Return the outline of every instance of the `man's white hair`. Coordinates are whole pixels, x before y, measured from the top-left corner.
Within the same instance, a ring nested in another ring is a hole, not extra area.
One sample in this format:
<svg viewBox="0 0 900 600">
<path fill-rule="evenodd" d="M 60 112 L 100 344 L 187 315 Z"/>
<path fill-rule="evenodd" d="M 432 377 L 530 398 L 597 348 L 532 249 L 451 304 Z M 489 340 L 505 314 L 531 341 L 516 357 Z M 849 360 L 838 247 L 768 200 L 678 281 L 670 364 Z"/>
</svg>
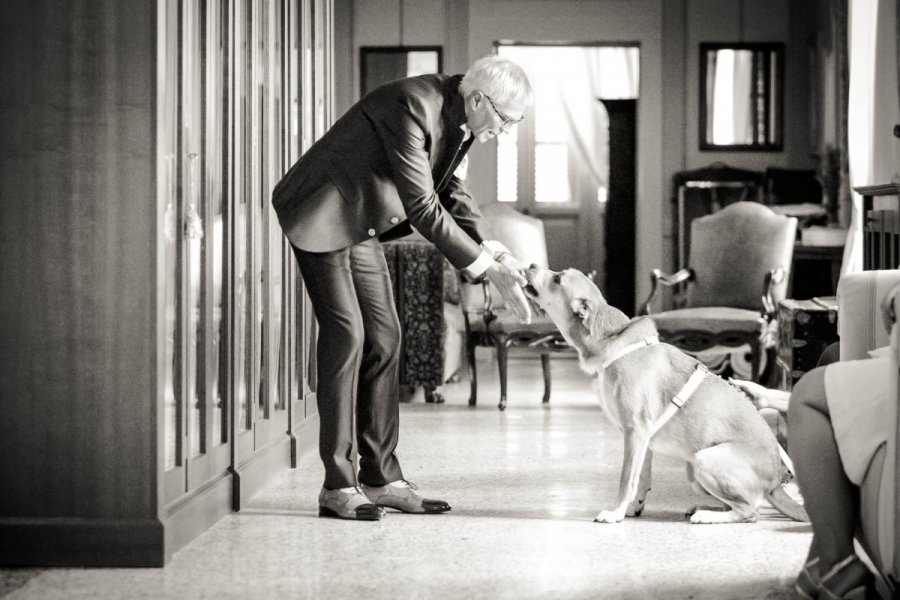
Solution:
<svg viewBox="0 0 900 600">
<path fill-rule="evenodd" d="M 505 106 L 518 101 L 526 103 L 530 100 L 532 93 L 531 85 L 525 72 L 519 65 L 508 59 L 499 56 L 491 55 L 479 59 L 474 62 L 466 73 L 460 85 L 461 94 L 467 98 L 474 92 L 479 90 L 490 97 L 494 103 L 500 106 Z"/>
</svg>

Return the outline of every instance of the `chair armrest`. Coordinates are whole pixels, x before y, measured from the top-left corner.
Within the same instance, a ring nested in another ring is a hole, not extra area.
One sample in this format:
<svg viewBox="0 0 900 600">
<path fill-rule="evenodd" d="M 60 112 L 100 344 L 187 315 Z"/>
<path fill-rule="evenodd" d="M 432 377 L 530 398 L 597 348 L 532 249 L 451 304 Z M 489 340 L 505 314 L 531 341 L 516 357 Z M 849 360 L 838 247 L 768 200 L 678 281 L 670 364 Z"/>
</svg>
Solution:
<svg viewBox="0 0 900 600">
<path fill-rule="evenodd" d="M 777 267 L 768 271 L 764 277 L 762 301 L 765 311 L 765 316 L 770 320 L 776 317 L 777 311 L 777 304 L 774 297 L 773 288 L 784 280 L 786 273 L 785 269 L 781 267 Z"/>
<path fill-rule="evenodd" d="M 666 274 L 658 269 L 653 269 L 650 274 L 651 282 L 651 289 L 647 298 L 641 307 L 640 314 L 647 315 L 651 314 L 650 306 L 660 284 L 669 287 L 673 287 L 683 283 L 693 281 L 694 277 L 694 273 L 692 269 L 688 268 L 684 268 L 672 274 Z"/>
</svg>

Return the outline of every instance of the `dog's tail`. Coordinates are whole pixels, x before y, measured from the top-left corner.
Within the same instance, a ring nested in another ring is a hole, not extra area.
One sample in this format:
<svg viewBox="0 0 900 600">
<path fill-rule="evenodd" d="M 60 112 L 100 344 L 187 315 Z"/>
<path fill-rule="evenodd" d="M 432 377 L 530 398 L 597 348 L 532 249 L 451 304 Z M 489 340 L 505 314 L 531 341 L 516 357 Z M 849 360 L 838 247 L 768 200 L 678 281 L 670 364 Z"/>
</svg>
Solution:
<svg viewBox="0 0 900 600">
<path fill-rule="evenodd" d="M 773 507 L 784 515 L 798 521 L 809 522 L 809 517 L 803 506 L 798 503 L 789 496 L 784 490 L 782 485 L 779 484 L 765 497 Z"/>
</svg>

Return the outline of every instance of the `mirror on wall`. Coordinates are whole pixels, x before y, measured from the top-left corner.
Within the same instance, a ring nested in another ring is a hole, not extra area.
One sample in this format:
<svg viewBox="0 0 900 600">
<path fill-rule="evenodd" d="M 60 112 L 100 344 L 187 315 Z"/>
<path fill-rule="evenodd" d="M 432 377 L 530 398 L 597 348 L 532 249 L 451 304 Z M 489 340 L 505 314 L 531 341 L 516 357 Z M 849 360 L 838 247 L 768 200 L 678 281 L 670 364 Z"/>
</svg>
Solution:
<svg viewBox="0 0 900 600">
<path fill-rule="evenodd" d="M 700 150 L 778 151 L 783 149 L 783 107 L 784 45 L 780 43 L 701 43 L 700 48 Z"/>
<path fill-rule="evenodd" d="M 360 91 L 362 96 L 383 84 L 394 80 L 423 74 L 440 73 L 442 69 L 442 46 L 362 46 L 360 50 Z"/>
</svg>

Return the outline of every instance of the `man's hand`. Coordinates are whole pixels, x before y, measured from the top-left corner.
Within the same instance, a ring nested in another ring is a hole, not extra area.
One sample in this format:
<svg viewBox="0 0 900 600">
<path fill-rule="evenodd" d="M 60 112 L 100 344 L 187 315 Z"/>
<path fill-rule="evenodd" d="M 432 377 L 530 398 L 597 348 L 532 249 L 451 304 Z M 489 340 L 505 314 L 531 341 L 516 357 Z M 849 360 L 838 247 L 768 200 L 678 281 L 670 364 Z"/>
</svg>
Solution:
<svg viewBox="0 0 900 600">
<path fill-rule="evenodd" d="M 499 260 L 492 263 L 485 273 L 485 277 L 499 290 L 506 304 L 516 315 L 522 323 L 527 324 L 531 322 L 531 308 L 521 288 L 528 283 L 521 271 L 525 269 L 523 265 L 509 254 L 504 254 Z"/>
</svg>

